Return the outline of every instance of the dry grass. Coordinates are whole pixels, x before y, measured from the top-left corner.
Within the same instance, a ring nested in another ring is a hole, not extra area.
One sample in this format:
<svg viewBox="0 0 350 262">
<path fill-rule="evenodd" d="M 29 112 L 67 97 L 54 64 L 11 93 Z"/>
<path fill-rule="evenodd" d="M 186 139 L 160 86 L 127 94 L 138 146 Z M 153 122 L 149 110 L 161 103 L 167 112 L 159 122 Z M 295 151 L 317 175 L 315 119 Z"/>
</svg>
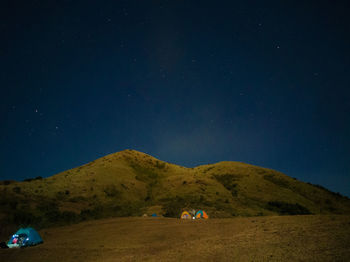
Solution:
<svg viewBox="0 0 350 262">
<path fill-rule="evenodd" d="M 44 244 L 32 248 L 5 250 L 0 250 L 0 261 L 24 261 L 29 262 L 72 261 L 76 262 L 83 261 L 184 261 L 189 259 L 193 261 L 349 261 L 350 255 L 350 216 L 329 216 L 312 215 L 308 216 L 288 216 L 254 217 L 223 219 L 210 219 L 206 221 L 185 221 L 177 219 L 163 218 L 120 218 L 91 221 L 64 227 L 45 229 L 40 232 L 44 240 Z"/>
</svg>

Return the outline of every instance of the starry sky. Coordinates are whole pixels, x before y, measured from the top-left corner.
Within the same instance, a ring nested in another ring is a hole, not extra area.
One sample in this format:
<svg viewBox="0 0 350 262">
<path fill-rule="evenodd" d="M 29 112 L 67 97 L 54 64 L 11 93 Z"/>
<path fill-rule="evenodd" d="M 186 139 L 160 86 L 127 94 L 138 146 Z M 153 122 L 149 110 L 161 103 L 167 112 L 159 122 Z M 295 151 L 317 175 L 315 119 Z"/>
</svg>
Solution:
<svg viewBox="0 0 350 262">
<path fill-rule="evenodd" d="M 189 167 L 221 161 L 240 161 L 278 170 L 303 181 L 321 185 L 341 194 L 350 196 L 350 35 L 349 1 L 188 1 L 183 0 L 141 1 L 87 1 L 46 1 L 42 0 L 6 1 L 0 3 L 0 179 L 20 180 L 38 176 L 46 177 L 89 162 L 105 155 L 126 149 L 135 149 L 169 162 Z"/>
</svg>

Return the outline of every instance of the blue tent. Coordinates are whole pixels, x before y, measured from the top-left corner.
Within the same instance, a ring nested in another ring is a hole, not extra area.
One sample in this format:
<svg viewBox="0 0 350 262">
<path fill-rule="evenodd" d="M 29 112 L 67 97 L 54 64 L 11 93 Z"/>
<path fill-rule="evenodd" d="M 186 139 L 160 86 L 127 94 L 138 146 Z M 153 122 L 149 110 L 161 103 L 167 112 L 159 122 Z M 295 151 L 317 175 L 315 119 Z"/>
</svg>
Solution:
<svg viewBox="0 0 350 262">
<path fill-rule="evenodd" d="M 21 228 L 12 236 L 7 245 L 10 247 L 22 247 L 31 246 L 43 243 L 43 240 L 35 229 L 28 227 L 30 228 Z"/>
<path fill-rule="evenodd" d="M 154 217 L 158 217 L 156 213 L 154 213 L 150 216 Z"/>
</svg>

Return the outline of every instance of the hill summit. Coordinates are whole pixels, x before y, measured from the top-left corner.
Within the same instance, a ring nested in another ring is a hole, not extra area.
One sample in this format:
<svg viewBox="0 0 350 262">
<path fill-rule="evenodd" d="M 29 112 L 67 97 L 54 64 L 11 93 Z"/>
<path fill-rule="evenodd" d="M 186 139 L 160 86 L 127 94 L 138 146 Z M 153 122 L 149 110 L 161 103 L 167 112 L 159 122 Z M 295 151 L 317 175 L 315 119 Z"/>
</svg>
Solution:
<svg viewBox="0 0 350 262">
<path fill-rule="evenodd" d="M 154 213 L 170 217 L 178 217 L 183 209 L 190 208 L 206 210 L 210 217 L 255 216 L 295 214 L 350 214 L 350 200 L 337 193 L 332 192 L 322 187 L 299 181 L 280 172 L 269 169 L 238 162 L 222 162 L 191 168 L 187 168 L 162 161 L 144 153 L 133 150 L 124 150 L 98 159 L 82 166 L 68 170 L 47 178 L 28 179 L 22 182 L 4 181 L 0 184 L 0 219 L 6 223 L 47 225 L 51 224 L 64 223 L 111 216 L 136 216 Z"/>
</svg>

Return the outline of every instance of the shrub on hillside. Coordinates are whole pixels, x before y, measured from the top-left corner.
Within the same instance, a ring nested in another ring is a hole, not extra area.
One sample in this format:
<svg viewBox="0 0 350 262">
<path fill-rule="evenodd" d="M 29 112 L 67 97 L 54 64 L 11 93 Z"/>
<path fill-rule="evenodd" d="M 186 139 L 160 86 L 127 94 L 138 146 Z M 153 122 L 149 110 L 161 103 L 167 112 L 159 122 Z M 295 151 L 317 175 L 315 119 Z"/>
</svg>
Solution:
<svg viewBox="0 0 350 262">
<path fill-rule="evenodd" d="M 6 210 L 10 209 L 15 210 L 17 207 L 19 203 L 17 199 L 8 195 L 4 192 L 1 192 L 0 197 L 0 207 Z"/>
<path fill-rule="evenodd" d="M 201 209 L 205 209 L 209 207 L 215 206 L 215 203 L 213 203 L 206 198 L 202 195 L 200 195 L 193 193 L 194 194 L 189 194 L 182 197 L 179 196 L 164 198 L 160 200 L 162 204 L 164 213 L 164 216 L 169 217 L 179 217 L 181 213 L 184 209 L 191 208 Z"/>
<path fill-rule="evenodd" d="M 230 191 L 233 197 L 236 197 L 237 195 L 237 188 L 236 188 L 238 184 L 234 182 L 237 180 L 236 179 L 233 175 L 229 174 L 224 174 L 222 175 L 213 175 L 214 178 L 223 185 L 226 189 Z"/>
<path fill-rule="evenodd" d="M 271 201 L 267 203 L 266 208 L 266 209 L 276 212 L 281 215 L 300 215 L 311 214 L 311 212 L 305 207 L 297 203 L 293 204 L 281 201 Z"/>
<path fill-rule="evenodd" d="M 124 217 L 131 216 L 137 216 L 141 215 L 141 207 L 143 206 L 142 203 L 136 202 L 123 202 L 125 203 L 121 203 L 112 207 L 113 209 L 112 216 Z"/>
<path fill-rule="evenodd" d="M 56 200 L 64 200 L 66 199 L 68 194 L 69 194 L 69 190 L 67 195 L 67 192 L 59 191 L 56 193 Z"/>
<path fill-rule="evenodd" d="M 29 178 L 22 180 L 25 182 L 29 182 L 37 180 L 41 180 L 44 179 L 40 176 L 38 176 L 34 178 Z"/>
<path fill-rule="evenodd" d="M 290 185 L 288 181 L 284 179 L 279 178 L 274 175 L 270 174 L 266 175 L 265 174 L 263 178 L 268 181 L 269 181 L 278 186 L 286 188 L 290 188 Z"/>
<path fill-rule="evenodd" d="M 40 220 L 40 218 L 35 216 L 30 212 L 22 210 L 16 210 L 12 215 L 12 220 L 11 222 L 18 225 L 25 226 L 36 225 Z"/>
<path fill-rule="evenodd" d="M 105 193 L 107 197 L 119 197 L 121 193 L 120 192 L 114 185 L 109 185 L 104 188 L 104 193 Z"/>
<path fill-rule="evenodd" d="M 13 191 L 14 192 L 18 194 L 22 193 L 21 192 L 21 187 L 17 186 L 12 189 Z"/>
<path fill-rule="evenodd" d="M 37 209 L 38 210 L 44 213 L 49 212 L 53 210 L 58 211 L 59 207 L 58 209 L 58 203 L 54 201 L 44 201 L 40 202 L 36 207 Z"/>
<path fill-rule="evenodd" d="M 207 173 L 209 171 L 214 168 L 213 165 L 212 167 L 208 167 L 207 169 L 203 171 L 203 173 Z"/>
<path fill-rule="evenodd" d="M 81 210 L 80 215 L 79 215 L 81 220 L 86 220 L 102 218 L 111 217 L 118 217 L 137 216 L 141 215 L 141 203 L 135 202 L 123 202 L 125 203 L 120 203 L 112 205 L 100 205 L 93 207 L 95 208 Z"/>
<path fill-rule="evenodd" d="M 267 171 L 261 168 L 256 168 L 258 169 L 255 169 L 258 174 L 265 174 L 266 172 Z"/>
<path fill-rule="evenodd" d="M 0 184 L 7 185 L 11 185 L 9 184 L 14 183 L 14 181 L 9 180 L 5 180 L 1 182 L 0 183 Z"/>
<path fill-rule="evenodd" d="M 136 173 L 135 179 L 136 179 L 143 182 L 150 183 L 150 182 L 155 183 L 158 181 L 158 174 L 155 172 L 150 168 L 146 168 L 139 165 L 135 163 L 132 163 L 131 166 L 134 170 Z"/>
<path fill-rule="evenodd" d="M 347 196 L 344 196 L 338 192 L 334 192 L 322 186 L 317 184 L 313 184 L 308 182 L 307 184 L 311 185 L 316 187 L 333 195 L 334 197 L 339 198 L 343 198 L 349 200 L 350 200 Z"/>
<path fill-rule="evenodd" d="M 59 220 L 64 224 L 70 224 L 78 222 L 80 220 L 79 217 L 76 213 L 69 211 L 64 211 L 59 214 Z"/>
<path fill-rule="evenodd" d="M 19 203 L 17 202 L 19 201 L 13 200 L 9 200 L 8 204 L 9 206 L 12 210 L 16 210 Z"/>
<path fill-rule="evenodd" d="M 97 213 L 93 212 L 95 211 L 91 209 L 85 209 L 81 210 L 80 214 L 80 218 L 81 220 L 85 220 L 92 219 L 97 217 Z"/>
<path fill-rule="evenodd" d="M 166 167 L 166 163 L 165 162 L 161 162 L 157 160 L 156 163 L 156 167 L 159 169 L 164 169 Z"/>
<path fill-rule="evenodd" d="M 82 196 L 75 196 L 77 197 L 73 197 L 69 199 L 69 201 L 75 203 L 87 201 L 87 198 Z"/>
<path fill-rule="evenodd" d="M 177 196 L 174 198 L 167 198 L 160 200 L 163 202 L 163 206 L 164 216 L 167 217 L 179 217 L 182 211 L 182 209 L 186 207 L 185 201 L 186 200 L 181 197 Z"/>
</svg>

